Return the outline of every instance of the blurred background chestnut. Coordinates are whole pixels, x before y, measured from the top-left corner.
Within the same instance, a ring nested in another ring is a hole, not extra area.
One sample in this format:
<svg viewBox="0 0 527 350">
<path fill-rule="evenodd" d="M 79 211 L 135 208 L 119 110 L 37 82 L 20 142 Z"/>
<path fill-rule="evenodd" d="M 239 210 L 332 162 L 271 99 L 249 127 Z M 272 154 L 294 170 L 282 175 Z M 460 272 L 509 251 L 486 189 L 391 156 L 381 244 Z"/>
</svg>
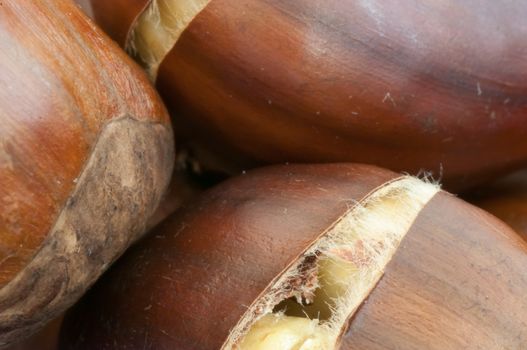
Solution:
<svg viewBox="0 0 527 350">
<path fill-rule="evenodd" d="M 0 346 L 4 346 L 30 335 L 74 303 L 108 266 L 145 230 L 147 221 L 157 206 L 169 182 L 174 160 L 174 142 L 170 122 L 165 108 L 142 70 L 86 17 L 71 0 L 20 1 L 7 0 L 0 3 L 0 302 Z"/>
<path fill-rule="evenodd" d="M 527 241 L 527 170 L 521 170 L 498 180 L 486 186 L 471 193 L 465 195 L 466 199 L 475 205 L 493 214 L 508 224 Z"/>
<path fill-rule="evenodd" d="M 249 349 L 253 350 L 324 349 L 519 349 L 526 343 L 527 305 L 524 295 L 527 285 L 527 245 L 507 226 L 494 217 L 439 189 L 435 184 L 366 165 L 332 164 L 277 166 L 255 170 L 226 181 L 201 195 L 198 199 L 161 224 L 145 239 L 126 253 L 66 317 L 60 336 L 61 349 Z"/>
<path fill-rule="evenodd" d="M 265 163 L 350 161 L 373 164 L 414 174 L 423 170 L 442 178 L 447 188 L 458 190 L 475 186 L 527 163 L 527 132 L 524 117 L 527 112 L 527 2 L 519 0 L 503 2 L 488 0 L 323 1 L 243 0 L 234 2 L 222 0 L 145 0 L 125 1 L 81 0 L 95 21 L 145 66 L 173 114 L 178 136 L 205 167 L 230 172 Z"/>
</svg>

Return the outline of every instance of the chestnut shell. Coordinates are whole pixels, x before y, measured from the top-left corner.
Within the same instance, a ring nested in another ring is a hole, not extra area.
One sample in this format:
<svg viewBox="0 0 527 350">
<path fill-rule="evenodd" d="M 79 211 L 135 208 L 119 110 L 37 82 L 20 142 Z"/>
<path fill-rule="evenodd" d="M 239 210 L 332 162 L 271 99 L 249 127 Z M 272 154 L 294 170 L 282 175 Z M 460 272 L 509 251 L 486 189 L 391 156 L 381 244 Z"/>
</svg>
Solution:
<svg viewBox="0 0 527 350">
<path fill-rule="evenodd" d="M 225 182 L 205 193 L 195 202 L 160 225 L 142 242 L 130 250 L 67 316 L 61 334 L 61 349 L 120 349 L 142 347 L 149 349 L 219 349 L 246 310 L 278 276 L 357 202 L 384 183 L 398 177 L 395 173 L 364 165 L 333 164 L 277 166 L 253 171 Z M 384 275 L 349 323 L 349 332 L 342 337 L 342 349 L 428 348 L 435 349 L 476 347 L 487 348 L 491 347 L 518 348 L 527 340 L 521 331 L 527 322 L 527 304 L 523 295 L 527 284 L 527 245 L 504 224 L 490 215 L 444 192 L 438 192 L 421 211 L 385 270 Z"/>
</svg>

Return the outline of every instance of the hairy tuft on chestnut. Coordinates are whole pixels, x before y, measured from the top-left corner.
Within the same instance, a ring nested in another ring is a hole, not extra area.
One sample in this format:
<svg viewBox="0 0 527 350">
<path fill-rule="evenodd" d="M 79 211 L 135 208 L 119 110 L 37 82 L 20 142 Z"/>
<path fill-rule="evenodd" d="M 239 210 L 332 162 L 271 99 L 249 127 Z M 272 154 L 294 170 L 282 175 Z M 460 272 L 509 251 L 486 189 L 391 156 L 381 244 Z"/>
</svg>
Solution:
<svg viewBox="0 0 527 350">
<path fill-rule="evenodd" d="M 269 350 L 306 349 L 435 349 L 490 348 L 519 348 L 526 343 L 527 303 L 524 296 L 527 285 L 527 245 L 507 226 L 492 216 L 443 191 L 435 184 L 366 165 L 332 164 L 277 166 L 255 170 L 227 181 L 206 192 L 195 202 L 160 225 L 143 241 L 128 252 L 66 317 L 61 333 L 61 349 L 211 349 Z"/>
</svg>

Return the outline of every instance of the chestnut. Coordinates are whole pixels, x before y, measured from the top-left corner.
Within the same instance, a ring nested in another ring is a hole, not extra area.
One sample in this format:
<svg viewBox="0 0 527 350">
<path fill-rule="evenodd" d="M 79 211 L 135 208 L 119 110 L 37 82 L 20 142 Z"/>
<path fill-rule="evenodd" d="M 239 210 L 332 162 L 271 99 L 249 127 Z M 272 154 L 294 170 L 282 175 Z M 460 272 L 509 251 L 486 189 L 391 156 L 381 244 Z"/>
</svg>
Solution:
<svg viewBox="0 0 527 350">
<path fill-rule="evenodd" d="M 486 186 L 466 195 L 466 200 L 496 216 L 512 227 L 520 236 L 527 240 L 527 170 L 521 170 L 498 180 Z"/>
<path fill-rule="evenodd" d="M 125 1 L 85 0 L 98 23 L 146 66 L 169 108 L 173 110 L 178 135 L 208 168 L 232 173 L 259 164 L 289 162 L 331 162 L 348 161 L 374 164 L 395 170 L 414 173 L 424 169 L 442 177 L 447 188 L 458 190 L 475 186 L 495 176 L 527 164 L 527 132 L 523 119 L 527 111 L 527 29 L 527 3 L 521 0 L 498 2 L 493 0 L 395 1 L 305 0 L 301 1 L 255 0 L 226 1 L 222 0 L 147 0 Z"/>
<path fill-rule="evenodd" d="M 4 0 L 0 5 L 0 347 L 30 335 L 74 303 L 110 264 L 145 230 L 146 222 L 155 209 L 169 182 L 174 160 L 174 139 L 167 111 L 143 71 L 69 0 L 16 1 Z"/>
<path fill-rule="evenodd" d="M 251 171 L 244 175 L 230 179 L 211 189 L 156 228 L 148 237 L 126 253 L 65 318 L 59 341 L 61 349 L 249 349 L 254 350 L 321 349 L 517 349 L 527 343 L 525 328 L 527 321 L 527 245 L 505 224 L 483 211 L 439 189 L 436 184 L 367 165 L 337 164 L 275 166 Z"/>
</svg>

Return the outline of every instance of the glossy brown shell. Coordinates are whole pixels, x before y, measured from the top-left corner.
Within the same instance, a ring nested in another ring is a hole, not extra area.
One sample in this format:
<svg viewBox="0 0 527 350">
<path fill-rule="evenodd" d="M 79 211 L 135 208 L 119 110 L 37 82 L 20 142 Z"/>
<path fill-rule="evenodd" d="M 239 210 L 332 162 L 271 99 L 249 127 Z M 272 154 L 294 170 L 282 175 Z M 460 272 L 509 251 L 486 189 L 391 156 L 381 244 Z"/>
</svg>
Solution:
<svg viewBox="0 0 527 350">
<path fill-rule="evenodd" d="M 172 132 L 166 110 L 144 74 L 125 54 L 88 20 L 71 1 L 13 1 L 0 3 L 0 311 L 0 346 L 28 334 L 72 304 L 114 259 L 144 230 L 145 222 L 154 209 L 167 185 L 173 164 L 174 149 Z"/>
<path fill-rule="evenodd" d="M 369 166 L 340 164 L 279 166 L 256 170 L 221 184 L 203 195 L 198 201 L 169 219 L 152 232 L 150 236 L 126 254 L 67 317 L 61 332 L 61 349 L 119 349 L 143 347 L 147 349 L 219 349 L 238 320 L 269 284 L 355 203 L 383 183 L 398 176 L 393 173 Z M 384 276 L 349 324 L 350 330 L 343 340 L 343 349 L 372 348 L 436 349 L 497 346 L 517 348 L 527 340 L 521 331 L 527 322 L 527 304 L 523 295 L 527 284 L 527 246 L 506 226 L 491 216 L 442 191 L 422 211 L 386 269 Z"/>
<path fill-rule="evenodd" d="M 443 177 L 446 184 L 455 188 L 472 186 L 498 173 L 527 163 L 527 129 L 524 122 L 527 109 L 527 28 L 523 24 L 527 15 L 527 4 L 522 1 L 503 2 L 466 0 L 418 1 L 316 1 L 246 0 L 240 1 L 212 0 L 189 26 L 161 65 L 157 85 L 168 106 L 174 110 L 176 124 L 182 127 L 197 149 L 220 158 L 222 163 L 238 168 L 257 163 L 354 161 L 379 165 L 395 170 L 415 173 L 423 169 Z M 233 162 L 233 155 L 238 155 L 238 163 Z"/>
<path fill-rule="evenodd" d="M 527 131 L 524 121 L 527 110 L 527 27 L 523 25 L 527 16 L 527 3 L 519 0 L 504 3 L 491 0 L 389 1 L 372 0 L 354 1 L 331 0 L 323 1 L 244 0 L 240 1 L 213 0 L 192 21 L 161 65 L 157 85 L 168 106 L 173 110 L 178 131 L 205 164 L 229 172 L 263 163 L 352 161 L 380 165 L 394 170 L 415 173 L 421 170 L 432 171 L 436 177 L 442 176 L 447 186 L 456 189 L 474 186 L 494 176 L 527 163 Z M 119 6 L 117 2 L 112 9 L 106 8 L 104 13 L 112 13 L 114 22 L 137 15 L 132 6 Z M 111 28 L 111 21 L 103 21 L 102 26 Z"/>
<path fill-rule="evenodd" d="M 152 0 L 74 0 L 89 17 L 93 19 L 106 33 L 120 45 L 124 47 L 129 39 L 129 35 L 131 30 L 134 26 L 135 21 L 140 14 Z"/>
</svg>

